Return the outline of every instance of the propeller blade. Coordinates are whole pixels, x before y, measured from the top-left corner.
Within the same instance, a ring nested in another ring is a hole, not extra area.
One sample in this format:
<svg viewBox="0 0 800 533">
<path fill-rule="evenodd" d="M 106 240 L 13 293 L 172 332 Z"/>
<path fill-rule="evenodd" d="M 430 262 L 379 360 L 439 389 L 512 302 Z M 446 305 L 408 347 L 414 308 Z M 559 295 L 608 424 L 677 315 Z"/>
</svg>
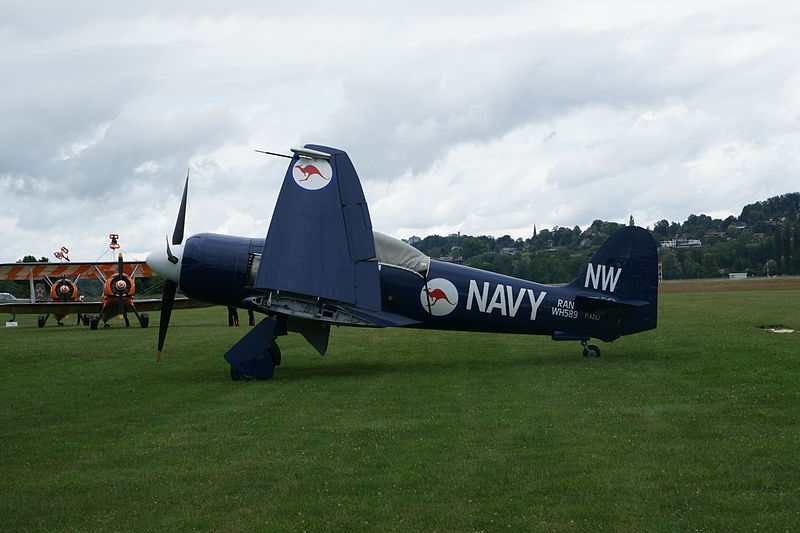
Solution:
<svg viewBox="0 0 800 533">
<path fill-rule="evenodd" d="M 173 255 L 169 246 L 169 240 L 170 239 L 166 238 L 166 250 L 168 261 L 173 264 L 177 264 L 179 260 L 176 256 Z"/>
<path fill-rule="evenodd" d="M 184 235 L 185 216 L 186 212 L 187 196 L 189 176 L 189 169 L 187 169 L 187 175 L 181 203 L 172 238 L 172 244 L 177 245 L 182 243 Z"/>
<path fill-rule="evenodd" d="M 161 316 L 159 326 L 159 332 L 157 352 L 156 362 L 160 361 L 162 351 L 166 336 L 176 291 L 177 284 L 171 280 L 164 281 L 161 308 Z"/>
<path fill-rule="evenodd" d="M 123 264 L 123 256 L 121 252 L 118 256 L 118 274 L 121 275 L 124 273 L 123 270 L 124 265 Z"/>
<path fill-rule="evenodd" d="M 121 298 L 118 299 L 117 311 L 117 315 L 123 315 L 125 311 L 125 307 L 124 300 Z"/>
</svg>

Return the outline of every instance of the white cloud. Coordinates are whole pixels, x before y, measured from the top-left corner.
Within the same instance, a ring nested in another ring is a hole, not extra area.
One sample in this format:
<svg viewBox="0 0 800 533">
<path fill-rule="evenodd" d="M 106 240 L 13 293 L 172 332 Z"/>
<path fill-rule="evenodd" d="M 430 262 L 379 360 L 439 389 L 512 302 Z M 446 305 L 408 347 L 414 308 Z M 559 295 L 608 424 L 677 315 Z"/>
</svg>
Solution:
<svg viewBox="0 0 800 533">
<path fill-rule="evenodd" d="M 123 246 L 142 252 L 157 245 L 172 228 L 186 166 L 193 167 L 187 231 L 218 231 L 263 236 L 285 168 L 283 161 L 253 153 L 254 148 L 282 151 L 307 141 L 347 149 L 362 178 L 376 229 L 399 236 L 457 231 L 478 234 L 528 236 L 533 227 L 585 225 L 598 218 L 625 221 L 632 212 L 640 225 L 661 219 L 682 220 L 692 212 L 738 213 L 743 204 L 792 190 L 800 167 L 796 127 L 800 114 L 799 46 L 795 34 L 800 7 L 786 1 L 763 5 L 705 0 L 657 4 L 637 2 L 507 2 L 486 10 L 485 2 L 341 3 L 336 10 L 314 0 L 298 8 L 277 2 L 141 2 L 131 6 L 84 1 L 7 7 L 0 23 L 0 68 L 4 73 L 0 118 L 0 192 L 3 202 L 0 261 L 12 261 L 28 253 L 46 255 L 69 241 L 72 257 L 92 260 L 104 250 L 108 232 L 123 233 Z"/>
</svg>

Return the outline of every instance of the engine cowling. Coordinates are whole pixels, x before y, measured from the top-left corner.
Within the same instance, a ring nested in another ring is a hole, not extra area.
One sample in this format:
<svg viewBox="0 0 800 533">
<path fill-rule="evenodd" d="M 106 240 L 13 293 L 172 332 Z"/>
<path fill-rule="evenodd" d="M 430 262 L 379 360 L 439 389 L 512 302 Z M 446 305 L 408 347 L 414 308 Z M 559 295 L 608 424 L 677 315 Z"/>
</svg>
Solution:
<svg viewBox="0 0 800 533">
<path fill-rule="evenodd" d="M 118 298 L 132 296 L 135 292 L 135 282 L 132 278 L 124 274 L 118 274 L 107 278 L 104 289 L 104 296 Z"/>
<path fill-rule="evenodd" d="M 54 283 L 51 287 L 51 297 L 53 301 L 78 301 L 78 292 L 76 284 L 71 280 L 65 278 L 61 278 Z"/>
</svg>

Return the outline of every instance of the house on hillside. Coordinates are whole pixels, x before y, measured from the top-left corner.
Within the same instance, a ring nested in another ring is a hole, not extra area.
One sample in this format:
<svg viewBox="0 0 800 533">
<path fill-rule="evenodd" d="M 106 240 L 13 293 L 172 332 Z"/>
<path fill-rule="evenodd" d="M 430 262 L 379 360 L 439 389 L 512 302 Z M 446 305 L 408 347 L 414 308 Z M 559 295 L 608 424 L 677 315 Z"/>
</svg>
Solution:
<svg viewBox="0 0 800 533">
<path fill-rule="evenodd" d="M 666 240 L 660 242 L 660 248 L 693 248 L 702 246 L 701 241 L 697 239 L 677 238 L 679 239 Z"/>
</svg>

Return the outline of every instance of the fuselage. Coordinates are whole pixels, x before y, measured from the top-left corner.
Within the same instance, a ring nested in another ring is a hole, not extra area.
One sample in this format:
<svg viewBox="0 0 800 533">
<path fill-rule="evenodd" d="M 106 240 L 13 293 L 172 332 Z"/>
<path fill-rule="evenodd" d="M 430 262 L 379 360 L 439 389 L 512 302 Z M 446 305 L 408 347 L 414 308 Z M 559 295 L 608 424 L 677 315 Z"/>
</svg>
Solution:
<svg viewBox="0 0 800 533">
<path fill-rule="evenodd" d="M 558 340 L 576 340 L 589 337 L 610 341 L 623 335 L 654 328 L 655 324 L 628 309 L 578 297 L 583 287 L 576 287 L 572 284 L 557 286 L 545 285 L 461 265 L 431 260 L 426 275 L 393 265 L 378 263 L 382 310 L 419 321 L 411 327 L 436 329 L 549 335 Z M 192 236 L 184 243 L 180 267 L 180 288 L 189 298 L 225 306 L 241 306 L 246 298 L 264 293 L 251 287 L 264 244 L 264 238 L 249 238 L 205 233 Z"/>
</svg>

